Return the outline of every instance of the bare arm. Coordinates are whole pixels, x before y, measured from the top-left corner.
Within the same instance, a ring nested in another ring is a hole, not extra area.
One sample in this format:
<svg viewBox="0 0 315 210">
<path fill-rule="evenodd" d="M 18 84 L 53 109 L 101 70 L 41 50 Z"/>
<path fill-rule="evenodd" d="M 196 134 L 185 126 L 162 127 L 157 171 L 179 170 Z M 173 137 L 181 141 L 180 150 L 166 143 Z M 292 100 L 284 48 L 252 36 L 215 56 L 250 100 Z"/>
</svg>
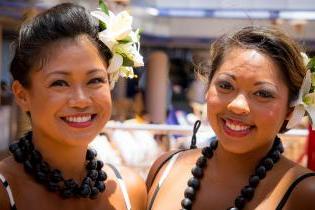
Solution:
<svg viewBox="0 0 315 210">
<path fill-rule="evenodd" d="M 137 173 L 132 170 L 125 167 L 121 168 L 123 178 L 126 184 L 131 203 L 132 209 L 139 210 L 145 210 L 146 208 L 147 197 L 146 186 L 144 181 Z"/>
</svg>

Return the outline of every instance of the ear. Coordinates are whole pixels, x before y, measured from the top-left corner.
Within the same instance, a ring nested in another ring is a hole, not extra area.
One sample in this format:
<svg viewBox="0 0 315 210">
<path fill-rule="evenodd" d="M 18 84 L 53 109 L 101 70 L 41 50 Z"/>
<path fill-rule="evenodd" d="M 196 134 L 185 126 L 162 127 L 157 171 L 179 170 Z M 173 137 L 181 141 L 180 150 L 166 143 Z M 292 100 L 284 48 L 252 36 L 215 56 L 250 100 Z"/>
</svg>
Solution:
<svg viewBox="0 0 315 210">
<path fill-rule="evenodd" d="M 24 87 L 23 87 L 19 81 L 15 80 L 12 85 L 12 91 L 15 97 L 16 102 L 24 112 L 28 112 L 29 110 L 29 95 L 28 90 Z"/>
</svg>

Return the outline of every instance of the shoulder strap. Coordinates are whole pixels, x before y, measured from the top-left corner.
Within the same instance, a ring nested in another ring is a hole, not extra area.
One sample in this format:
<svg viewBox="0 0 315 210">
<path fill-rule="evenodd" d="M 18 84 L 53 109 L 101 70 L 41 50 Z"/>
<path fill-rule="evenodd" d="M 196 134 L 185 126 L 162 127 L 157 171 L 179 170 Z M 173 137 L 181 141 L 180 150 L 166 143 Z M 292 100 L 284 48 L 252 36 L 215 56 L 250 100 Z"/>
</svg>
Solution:
<svg viewBox="0 0 315 210">
<path fill-rule="evenodd" d="M 278 205 L 276 209 L 277 210 L 282 210 L 282 209 L 285 205 L 290 195 L 294 189 L 300 182 L 309 177 L 314 176 L 315 176 L 315 173 L 307 173 L 297 178 L 290 186 L 281 200 Z"/>
<path fill-rule="evenodd" d="M 124 182 L 120 172 L 119 171 L 115 166 L 109 163 L 106 164 L 114 171 L 114 172 L 117 179 L 119 185 L 122 192 L 125 203 L 126 208 L 127 210 L 131 210 L 131 204 L 127 189 L 125 182 Z"/>
<path fill-rule="evenodd" d="M 11 189 L 8 182 L 2 174 L 0 174 L 0 180 L 6 191 L 8 195 L 10 203 L 11 209 L 12 210 L 17 210 L 13 196 Z"/>
<path fill-rule="evenodd" d="M 158 173 L 165 163 L 169 161 L 174 155 L 182 151 L 186 150 L 187 149 L 182 149 L 180 150 L 175 150 L 168 152 L 164 154 L 155 161 L 151 168 L 147 177 L 146 182 L 147 191 L 149 191 Z"/>
</svg>

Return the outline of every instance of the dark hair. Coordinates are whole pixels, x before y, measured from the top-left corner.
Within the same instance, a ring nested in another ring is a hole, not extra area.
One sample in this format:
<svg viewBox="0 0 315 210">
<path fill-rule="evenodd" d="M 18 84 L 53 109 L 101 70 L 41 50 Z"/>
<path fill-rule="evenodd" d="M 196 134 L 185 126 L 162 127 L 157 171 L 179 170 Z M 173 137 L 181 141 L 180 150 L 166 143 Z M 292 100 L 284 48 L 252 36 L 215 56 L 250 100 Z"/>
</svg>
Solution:
<svg viewBox="0 0 315 210">
<path fill-rule="evenodd" d="M 234 48 L 239 47 L 245 49 L 254 49 L 266 55 L 272 59 L 281 71 L 289 91 L 289 102 L 297 98 L 299 90 L 306 72 L 306 68 L 303 62 L 303 59 L 301 55 L 301 50 L 297 43 L 282 32 L 275 28 L 269 27 L 257 27 L 251 26 L 240 29 L 236 32 L 229 35 L 224 35 L 212 43 L 210 50 L 210 62 L 207 71 L 202 73 L 207 76 L 209 85 L 215 72 L 224 61 L 224 56 Z"/>
<path fill-rule="evenodd" d="M 112 57 L 110 50 L 98 39 L 98 27 L 96 21 L 94 21 L 90 15 L 85 9 L 84 7 L 70 3 L 63 3 L 65 4 L 60 4 L 50 9 L 23 23 L 20 29 L 19 36 L 15 43 L 15 53 L 10 67 L 10 71 L 14 80 L 18 80 L 24 87 L 30 87 L 29 73 L 35 68 L 40 69 L 47 59 L 49 50 L 51 50 L 50 45 L 68 39 L 74 39 L 81 35 L 85 35 L 97 48 L 99 51 L 101 56 L 107 61 Z"/>
</svg>

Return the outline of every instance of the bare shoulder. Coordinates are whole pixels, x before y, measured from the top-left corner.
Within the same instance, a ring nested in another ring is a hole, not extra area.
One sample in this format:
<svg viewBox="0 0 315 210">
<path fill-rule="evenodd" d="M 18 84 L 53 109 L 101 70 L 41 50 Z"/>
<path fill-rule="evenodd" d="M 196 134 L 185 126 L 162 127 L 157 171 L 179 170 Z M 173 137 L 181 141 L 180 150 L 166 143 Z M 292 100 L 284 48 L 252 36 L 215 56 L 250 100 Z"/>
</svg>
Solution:
<svg viewBox="0 0 315 210">
<path fill-rule="evenodd" d="M 180 160 L 181 161 L 176 161 L 176 165 L 181 164 L 182 160 L 185 163 L 193 161 L 195 161 L 195 155 L 199 153 L 199 149 L 195 150 L 175 150 L 167 152 L 161 155 L 152 165 L 146 180 L 147 191 L 149 192 L 151 188 L 155 186 L 157 181 L 165 169 L 165 168 L 167 164 L 174 155 L 179 154 L 180 154 L 178 160 Z"/>
<path fill-rule="evenodd" d="M 294 181 L 291 183 L 292 192 L 290 196 L 286 205 L 288 209 L 301 209 L 299 210 L 315 209 L 315 204 L 314 200 L 315 194 L 315 172 L 312 171 L 306 168 L 299 166 L 295 166 L 293 172 Z"/>
<path fill-rule="evenodd" d="M 130 197 L 132 208 L 133 209 L 145 210 L 146 206 L 147 197 L 147 193 L 145 183 L 143 178 L 137 173 L 133 170 L 127 167 L 120 167 L 120 169 L 123 179 L 126 184 L 128 192 L 129 197 Z"/>
</svg>

